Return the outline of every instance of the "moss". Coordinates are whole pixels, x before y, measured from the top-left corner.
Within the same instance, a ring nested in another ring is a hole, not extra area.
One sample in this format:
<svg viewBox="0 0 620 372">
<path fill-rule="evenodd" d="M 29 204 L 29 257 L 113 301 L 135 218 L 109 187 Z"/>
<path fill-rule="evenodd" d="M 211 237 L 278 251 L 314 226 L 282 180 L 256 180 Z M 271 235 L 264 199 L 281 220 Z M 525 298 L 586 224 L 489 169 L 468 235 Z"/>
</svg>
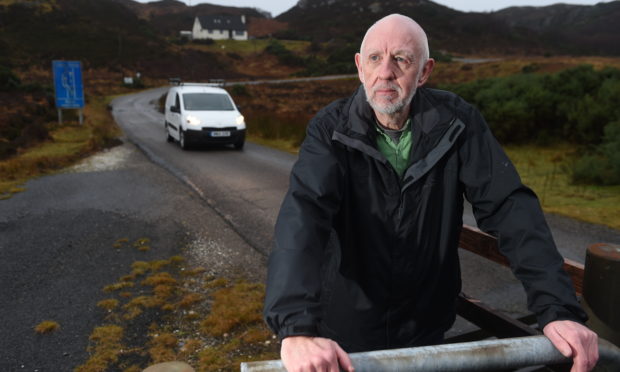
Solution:
<svg viewBox="0 0 620 372">
<path fill-rule="evenodd" d="M 240 336 L 243 342 L 250 344 L 255 343 L 260 343 L 271 342 L 272 332 L 263 326 L 259 327 L 258 326 L 251 328 Z"/>
<path fill-rule="evenodd" d="M 198 356 L 199 364 L 195 372 L 206 372 L 226 370 L 226 367 L 229 367 L 229 361 L 226 354 L 218 347 L 209 347 L 199 353 Z"/>
<path fill-rule="evenodd" d="M 148 352 L 151 358 L 154 363 L 159 363 L 176 360 L 176 348 L 178 344 L 178 340 L 173 334 L 169 333 L 164 333 L 160 334 L 154 335 L 149 343 L 149 347 Z"/>
<path fill-rule="evenodd" d="M 60 328 L 60 324 L 54 321 L 47 320 L 40 323 L 36 326 L 34 328 L 35 331 L 40 334 L 44 334 L 53 332 Z"/>
<path fill-rule="evenodd" d="M 105 310 L 110 311 L 111 311 L 115 309 L 119 306 L 119 301 L 116 299 L 105 299 L 107 300 L 98 301 L 97 306 Z"/>
<path fill-rule="evenodd" d="M 116 291 L 121 289 L 130 288 L 134 286 L 134 282 L 130 282 L 124 281 L 125 282 L 120 282 L 109 285 L 104 287 L 103 290 L 105 292 L 111 292 Z"/>
<path fill-rule="evenodd" d="M 123 346 L 121 343 L 124 331 L 120 326 L 112 325 L 108 325 L 95 328 L 89 339 L 91 343 L 88 349 L 90 356 L 86 363 L 76 368 L 74 372 L 103 372 L 108 370 L 110 366 L 117 362 Z"/>
<path fill-rule="evenodd" d="M 199 340 L 195 339 L 188 339 L 183 342 L 181 347 L 178 353 L 178 358 L 186 360 L 193 356 L 197 355 L 198 351 L 203 348 L 203 342 Z"/>
<path fill-rule="evenodd" d="M 175 295 L 177 289 L 176 286 L 163 284 L 159 284 L 161 285 L 158 285 L 153 288 L 153 292 L 158 299 L 164 300 L 164 301 L 169 299 L 173 296 Z"/>
<path fill-rule="evenodd" d="M 227 278 L 215 278 L 205 283 L 204 287 L 205 289 L 209 289 L 227 286 L 229 282 Z"/>
<path fill-rule="evenodd" d="M 149 263 L 144 261 L 137 261 L 132 264 L 132 274 L 130 275 L 139 276 L 144 275 L 149 271 L 150 267 Z"/>
<path fill-rule="evenodd" d="M 164 284 L 165 285 L 169 285 L 174 286 L 178 284 L 177 280 L 173 278 L 171 274 L 167 272 L 162 272 L 149 276 L 140 283 L 145 286 L 151 286 L 155 287 L 155 286 Z"/>
<path fill-rule="evenodd" d="M 150 242 L 150 239 L 148 238 L 140 238 L 133 243 L 134 247 L 138 247 L 146 245 Z"/>
<path fill-rule="evenodd" d="M 189 311 L 186 316 L 185 314 L 184 320 L 185 319 L 188 321 L 194 321 L 200 319 L 200 314 L 194 311 Z"/>
<path fill-rule="evenodd" d="M 167 266 L 171 265 L 172 262 L 169 260 L 157 260 L 159 261 L 154 261 L 150 262 L 150 269 L 152 272 L 156 272 Z"/>
<path fill-rule="evenodd" d="M 231 287 L 220 289 L 213 294 L 214 302 L 210 313 L 201 324 L 201 330 L 207 334 L 214 336 L 220 336 L 240 326 L 262 322 L 262 311 L 264 295 L 264 285 L 242 281 Z"/>
<path fill-rule="evenodd" d="M 122 276 L 120 279 L 121 282 L 131 282 L 135 280 L 136 278 L 136 276 L 134 275 L 124 275 L 126 276 Z"/>
<path fill-rule="evenodd" d="M 127 242 L 128 244 L 129 239 L 125 238 L 120 238 L 115 241 L 113 245 L 114 248 L 119 249 L 123 247 Z"/>
<path fill-rule="evenodd" d="M 172 259 L 153 261 L 139 261 L 132 264 L 131 274 L 123 276 L 119 282 L 105 288 L 109 290 L 118 290 L 130 283 L 117 297 L 122 300 L 111 298 L 99 302 L 98 306 L 110 311 L 105 317 L 107 323 L 116 325 L 121 331 L 121 337 L 116 339 L 110 331 L 107 336 L 92 336 L 89 351 L 93 356 L 78 371 L 104 371 L 115 370 L 132 372 L 151 364 L 175 360 L 182 360 L 197 365 L 197 371 L 237 371 L 242 361 L 277 358 L 277 345 L 270 337 L 270 333 L 262 322 L 262 303 L 264 286 L 242 281 L 232 283 L 226 278 L 204 277 L 204 267 L 185 271 L 175 264 L 182 262 L 182 257 Z M 125 339 L 122 335 L 123 326 L 132 330 Z M 140 335 L 150 334 L 146 344 Z M 200 322 L 203 313 L 211 311 L 209 315 Z M 204 280 L 208 281 L 205 290 L 201 284 Z"/>
<path fill-rule="evenodd" d="M 144 309 L 161 307 L 164 303 L 162 300 L 154 296 L 139 296 L 134 298 L 128 303 L 123 306 L 124 314 L 123 319 L 127 320 L 131 320 L 142 314 Z"/>
<path fill-rule="evenodd" d="M 173 311 L 175 310 L 175 306 L 171 304 L 163 304 L 161 307 L 162 310 L 167 311 Z"/>
<path fill-rule="evenodd" d="M 187 309 L 191 307 L 191 306 L 200 302 L 205 298 L 200 294 L 198 293 L 189 293 L 184 296 L 177 304 L 178 307 L 183 309 Z"/>
</svg>

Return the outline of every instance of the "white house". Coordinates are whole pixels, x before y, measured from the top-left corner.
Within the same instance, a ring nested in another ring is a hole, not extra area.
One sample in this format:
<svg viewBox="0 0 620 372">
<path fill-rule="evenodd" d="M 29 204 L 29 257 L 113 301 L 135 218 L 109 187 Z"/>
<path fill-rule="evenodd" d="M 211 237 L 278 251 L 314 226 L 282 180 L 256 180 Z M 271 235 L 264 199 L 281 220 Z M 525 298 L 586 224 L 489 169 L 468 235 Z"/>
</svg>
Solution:
<svg viewBox="0 0 620 372">
<path fill-rule="evenodd" d="M 244 40 L 248 40 L 248 34 L 247 30 L 246 19 L 244 15 L 209 15 L 205 16 L 196 16 L 194 22 L 192 32 L 192 37 L 194 40 L 199 39 L 207 39 L 220 40 L 225 39 Z"/>
</svg>

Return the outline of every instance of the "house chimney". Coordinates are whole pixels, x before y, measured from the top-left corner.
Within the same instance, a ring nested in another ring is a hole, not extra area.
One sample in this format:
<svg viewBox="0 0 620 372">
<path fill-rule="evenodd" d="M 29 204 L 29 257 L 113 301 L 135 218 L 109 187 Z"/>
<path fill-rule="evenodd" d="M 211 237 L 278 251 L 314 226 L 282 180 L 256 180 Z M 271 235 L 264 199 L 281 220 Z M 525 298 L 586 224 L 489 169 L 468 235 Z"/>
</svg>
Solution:
<svg viewBox="0 0 620 372">
<path fill-rule="evenodd" d="M 246 15 L 241 15 L 241 21 L 244 25 L 246 23 L 245 16 Z"/>
</svg>

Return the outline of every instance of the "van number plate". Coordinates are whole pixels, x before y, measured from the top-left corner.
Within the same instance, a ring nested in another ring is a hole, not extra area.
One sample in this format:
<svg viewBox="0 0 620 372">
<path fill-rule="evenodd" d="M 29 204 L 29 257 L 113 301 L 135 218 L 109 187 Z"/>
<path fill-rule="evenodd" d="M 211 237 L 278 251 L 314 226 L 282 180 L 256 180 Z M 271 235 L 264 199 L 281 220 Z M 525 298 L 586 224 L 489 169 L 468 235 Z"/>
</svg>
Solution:
<svg viewBox="0 0 620 372">
<path fill-rule="evenodd" d="M 231 135 L 230 131 L 213 131 L 210 133 L 211 137 L 228 137 Z"/>
</svg>

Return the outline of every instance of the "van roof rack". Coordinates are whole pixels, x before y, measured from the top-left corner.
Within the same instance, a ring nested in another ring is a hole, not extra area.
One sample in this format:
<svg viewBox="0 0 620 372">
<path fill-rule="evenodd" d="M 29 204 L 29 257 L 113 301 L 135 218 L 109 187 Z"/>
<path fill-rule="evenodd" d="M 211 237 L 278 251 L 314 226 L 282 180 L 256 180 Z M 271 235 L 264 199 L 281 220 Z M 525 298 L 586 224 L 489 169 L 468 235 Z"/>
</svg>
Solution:
<svg viewBox="0 0 620 372">
<path fill-rule="evenodd" d="M 223 79 L 210 79 L 208 83 L 190 82 L 182 82 L 180 78 L 170 78 L 168 79 L 171 85 L 182 86 L 202 86 L 221 87 L 225 85 L 225 80 Z"/>
</svg>

